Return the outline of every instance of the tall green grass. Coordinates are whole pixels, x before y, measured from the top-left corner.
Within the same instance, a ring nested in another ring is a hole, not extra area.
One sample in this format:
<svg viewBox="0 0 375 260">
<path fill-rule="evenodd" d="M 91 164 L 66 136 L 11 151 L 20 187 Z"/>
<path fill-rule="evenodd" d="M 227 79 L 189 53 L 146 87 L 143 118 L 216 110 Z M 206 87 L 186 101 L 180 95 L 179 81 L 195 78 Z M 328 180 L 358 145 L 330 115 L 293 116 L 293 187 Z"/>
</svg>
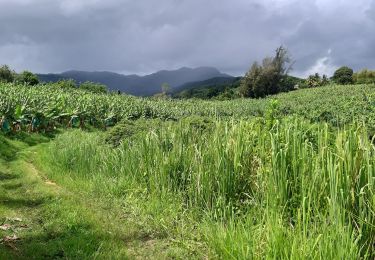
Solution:
<svg viewBox="0 0 375 260">
<path fill-rule="evenodd" d="M 295 117 L 276 121 L 271 129 L 261 118 L 250 121 L 216 121 L 208 127 L 200 127 L 182 120 L 177 123 L 166 123 L 163 127 L 122 142 L 116 149 L 103 143 L 104 138 L 98 134 L 75 131 L 68 132 L 58 137 L 48 147 L 43 159 L 60 172 L 67 174 L 74 180 L 83 180 L 92 191 L 108 196 L 138 196 L 143 199 L 160 199 L 162 207 L 168 207 L 168 197 L 179 201 L 185 211 L 193 212 L 197 227 L 211 251 L 216 257 L 224 259 L 249 259 L 253 258 L 298 259 L 306 258 L 317 259 L 373 259 L 375 255 L 374 245 L 375 241 L 375 149 L 365 127 L 358 123 L 339 129 L 335 129 L 326 124 L 311 124 Z"/>
</svg>

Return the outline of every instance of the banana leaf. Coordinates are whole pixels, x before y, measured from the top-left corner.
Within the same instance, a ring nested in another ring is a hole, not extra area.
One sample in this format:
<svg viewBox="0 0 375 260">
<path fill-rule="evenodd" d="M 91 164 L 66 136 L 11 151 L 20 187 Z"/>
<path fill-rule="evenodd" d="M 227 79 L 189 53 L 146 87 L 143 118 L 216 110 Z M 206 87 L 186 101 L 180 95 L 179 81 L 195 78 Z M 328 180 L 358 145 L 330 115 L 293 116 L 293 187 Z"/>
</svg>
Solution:
<svg viewBox="0 0 375 260">
<path fill-rule="evenodd" d="M 11 126 L 8 120 L 7 118 L 6 120 L 5 116 L 0 122 L 1 122 L 1 130 L 6 133 L 10 132 L 11 130 Z"/>
</svg>

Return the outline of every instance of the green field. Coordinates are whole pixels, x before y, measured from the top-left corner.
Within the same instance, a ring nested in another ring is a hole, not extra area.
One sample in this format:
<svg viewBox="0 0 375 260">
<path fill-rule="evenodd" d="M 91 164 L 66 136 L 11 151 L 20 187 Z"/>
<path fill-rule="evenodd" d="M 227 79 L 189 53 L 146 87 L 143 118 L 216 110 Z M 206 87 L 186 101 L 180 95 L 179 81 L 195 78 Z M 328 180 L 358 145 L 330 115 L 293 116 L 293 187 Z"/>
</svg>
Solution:
<svg viewBox="0 0 375 260">
<path fill-rule="evenodd" d="M 324 121 L 334 124 L 350 123 L 354 120 L 366 121 L 373 126 L 375 118 L 375 85 L 356 85 L 346 86 L 334 85 L 318 88 L 306 89 L 280 94 L 264 99 L 238 99 L 226 101 L 206 101 L 197 99 L 181 100 L 164 100 L 148 98 L 139 98 L 125 95 L 105 94 L 94 94 L 77 89 L 64 90 L 53 85 L 49 85 L 34 87 L 15 86 L 2 84 L 0 91 L 0 115 L 14 112 L 18 106 L 23 110 L 22 114 L 31 115 L 40 112 L 43 116 L 50 118 L 66 114 L 70 116 L 76 114 L 86 116 L 86 119 L 93 119 L 102 120 L 114 116 L 119 120 L 124 119 L 152 118 L 169 119 L 179 119 L 183 117 L 193 115 L 213 117 L 230 117 L 246 119 L 254 117 L 263 116 L 270 99 L 277 99 L 280 103 L 280 113 L 285 116 L 294 114 L 315 122 Z"/>
<path fill-rule="evenodd" d="M 32 87 L 1 84 L 0 89 L 0 114 L 3 118 L 3 129 L 0 135 L 0 233 L 0 259 L 42 259 L 46 258 L 85 259 L 375 259 L 375 148 L 374 144 L 375 108 L 375 85 L 334 85 L 285 93 L 262 99 L 238 99 L 226 101 L 179 100 L 144 98 L 110 94 L 94 94 L 80 90 L 65 90 L 49 85 Z"/>
</svg>

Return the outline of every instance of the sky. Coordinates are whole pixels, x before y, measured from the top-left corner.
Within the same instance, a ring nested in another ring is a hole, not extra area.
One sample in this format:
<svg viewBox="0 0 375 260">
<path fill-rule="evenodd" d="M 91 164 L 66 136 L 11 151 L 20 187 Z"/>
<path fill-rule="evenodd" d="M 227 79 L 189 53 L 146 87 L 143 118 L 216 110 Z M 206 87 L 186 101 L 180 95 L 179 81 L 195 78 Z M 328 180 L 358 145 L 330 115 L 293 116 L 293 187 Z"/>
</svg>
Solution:
<svg viewBox="0 0 375 260">
<path fill-rule="evenodd" d="M 244 74 L 254 61 L 260 61 L 266 56 L 272 56 L 276 48 L 281 45 L 287 48 L 294 62 L 292 74 L 299 76 L 305 76 L 315 73 L 331 75 L 340 66 L 347 65 L 356 70 L 364 68 L 375 69 L 375 0 L 199 0 L 6 0 L 0 0 L 0 64 L 7 64 L 17 71 L 28 70 L 39 73 L 60 72 L 73 69 L 91 71 L 110 71 L 128 74 L 146 74 L 165 69 L 171 70 L 183 67 L 213 66 L 226 73 L 237 76 Z"/>
</svg>

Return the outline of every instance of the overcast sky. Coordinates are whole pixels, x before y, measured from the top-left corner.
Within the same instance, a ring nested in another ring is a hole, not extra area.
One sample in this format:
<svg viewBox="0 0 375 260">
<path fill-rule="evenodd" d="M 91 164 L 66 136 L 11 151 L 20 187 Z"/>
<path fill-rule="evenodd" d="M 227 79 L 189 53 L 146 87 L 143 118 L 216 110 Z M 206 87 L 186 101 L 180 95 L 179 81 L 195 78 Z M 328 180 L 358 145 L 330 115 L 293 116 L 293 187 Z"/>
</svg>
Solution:
<svg viewBox="0 0 375 260">
<path fill-rule="evenodd" d="M 232 75 L 241 75 L 250 67 L 251 63 L 268 55 L 273 55 L 275 49 L 281 44 L 287 47 L 296 63 L 292 74 L 303 75 L 317 72 L 331 75 L 336 66 L 347 65 L 357 70 L 365 67 L 375 69 L 375 0 L 201 0 L 31 0 L 0 0 L 0 64 L 8 64 L 17 71 L 28 69 L 34 72 L 60 72 L 71 69 L 88 70 L 103 70 L 116 72 L 145 74 L 163 69 L 173 69 L 181 67 L 213 66 Z"/>
</svg>

